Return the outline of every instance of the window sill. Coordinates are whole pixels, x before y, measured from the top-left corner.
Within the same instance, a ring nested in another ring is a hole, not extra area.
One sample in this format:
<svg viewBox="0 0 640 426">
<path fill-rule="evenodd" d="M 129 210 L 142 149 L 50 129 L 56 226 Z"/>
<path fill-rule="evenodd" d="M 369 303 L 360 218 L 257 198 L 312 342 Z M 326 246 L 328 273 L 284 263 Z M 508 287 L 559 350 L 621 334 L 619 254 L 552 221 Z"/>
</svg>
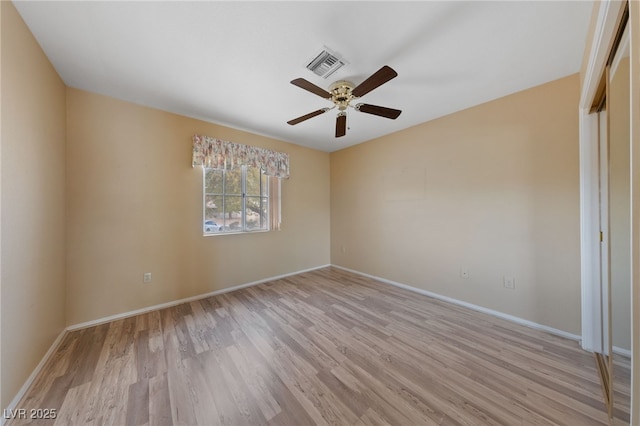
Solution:
<svg viewBox="0 0 640 426">
<path fill-rule="evenodd" d="M 213 237 L 227 235 L 238 235 L 253 234 L 266 233 L 271 231 L 267 229 L 267 230 L 244 231 L 230 232 L 219 232 L 203 233 L 203 237 Z"/>
</svg>

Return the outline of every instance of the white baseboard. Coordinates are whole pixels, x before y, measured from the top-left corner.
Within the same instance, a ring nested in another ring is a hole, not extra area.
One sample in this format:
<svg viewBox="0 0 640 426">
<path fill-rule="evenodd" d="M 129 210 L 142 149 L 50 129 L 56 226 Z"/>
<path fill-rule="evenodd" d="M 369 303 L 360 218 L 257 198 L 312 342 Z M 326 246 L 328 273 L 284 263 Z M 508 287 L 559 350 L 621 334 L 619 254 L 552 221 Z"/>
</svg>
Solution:
<svg viewBox="0 0 640 426">
<path fill-rule="evenodd" d="M 21 400 L 32 385 L 36 378 L 50 358 L 58 348 L 64 337 L 67 333 L 66 329 L 59 334 L 41 360 L 13 399 L 6 408 L 6 410 L 15 410 Z M 4 410 L 3 414 L 0 418 L 0 425 L 3 425 L 8 419 L 4 415 Z"/>
<path fill-rule="evenodd" d="M 388 284 L 443 301 L 484 313 L 503 319 L 522 325 L 576 341 L 581 341 L 581 336 L 540 324 L 524 319 L 487 308 L 462 301 L 425 290 L 379 277 L 337 265 L 330 265 L 333 267 L 357 274 L 363 276 Z"/>
<path fill-rule="evenodd" d="M 294 272 L 267 278 L 239 285 L 218 290 L 207 293 L 152 306 L 109 316 L 90 321 L 69 326 L 65 329 L 68 331 L 74 331 L 130 317 L 178 305 L 184 303 L 200 300 L 209 297 L 231 292 L 263 283 L 280 279 L 299 274 L 325 268 L 332 265 L 328 264 Z"/>
<path fill-rule="evenodd" d="M 627 349 L 622 348 L 615 346 L 613 346 L 612 350 L 614 354 L 617 354 L 625 357 L 630 359 L 631 357 L 631 351 Z"/>
</svg>

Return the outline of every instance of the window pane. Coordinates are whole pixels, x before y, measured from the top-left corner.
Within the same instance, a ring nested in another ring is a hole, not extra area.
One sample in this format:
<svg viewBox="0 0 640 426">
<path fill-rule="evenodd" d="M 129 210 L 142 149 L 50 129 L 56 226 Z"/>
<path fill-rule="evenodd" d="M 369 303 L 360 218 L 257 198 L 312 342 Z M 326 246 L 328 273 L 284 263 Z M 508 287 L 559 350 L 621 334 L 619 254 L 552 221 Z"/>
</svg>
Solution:
<svg viewBox="0 0 640 426">
<path fill-rule="evenodd" d="M 222 217 L 223 205 L 223 200 L 222 196 L 205 195 L 205 208 L 204 223 L 203 225 L 205 233 L 216 232 L 220 232 L 223 227 Z"/>
<path fill-rule="evenodd" d="M 247 197 L 246 208 L 246 217 L 247 229 L 252 230 L 262 230 L 267 229 L 268 220 L 267 219 L 267 199 L 259 197 Z"/>
<path fill-rule="evenodd" d="M 261 180 L 262 184 L 261 187 L 261 191 L 260 195 L 264 197 L 267 197 L 268 195 L 268 177 L 264 174 L 262 172 L 261 176 Z"/>
<path fill-rule="evenodd" d="M 260 169 L 255 167 L 247 167 L 246 180 L 246 187 L 247 195 L 252 196 L 257 196 L 261 195 L 261 174 L 262 174 Z"/>
<path fill-rule="evenodd" d="M 239 166 L 238 168 L 231 170 L 225 171 L 225 193 L 227 194 L 242 195 L 242 170 Z"/>
<path fill-rule="evenodd" d="M 244 223 L 242 215 L 242 196 L 228 195 L 224 197 L 225 205 L 224 225 L 225 231 L 236 232 L 244 230 Z"/>
<path fill-rule="evenodd" d="M 269 228 L 269 202 L 268 197 L 262 197 L 261 218 L 261 229 L 268 230 Z"/>
<path fill-rule="evenodd" d="M 214 193 L 218 194 L 222 194 L 223 190 L 223 171 L 210 169 L 205 169 L 205 193 L 209 194 Z"/>
<path fill-rule="evenodd" d="M 214 219 L 217 213 L 222 210 L 222 200 L 221 196 L 206 195 L 205 200 L 205 219 Z"/>
</svg>

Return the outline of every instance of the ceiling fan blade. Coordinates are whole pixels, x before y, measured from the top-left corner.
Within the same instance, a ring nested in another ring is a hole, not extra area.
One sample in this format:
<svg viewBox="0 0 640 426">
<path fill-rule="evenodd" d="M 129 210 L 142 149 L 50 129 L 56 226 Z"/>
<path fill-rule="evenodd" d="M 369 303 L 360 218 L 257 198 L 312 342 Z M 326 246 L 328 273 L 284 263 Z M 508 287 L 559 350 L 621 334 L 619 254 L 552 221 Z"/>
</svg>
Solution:
<svg viewBox="0 0 640 426">
<path fill-rule="evenodd" d="M 344 136 L 346 133 L 346 120 L 347 118 L 345 114 L 339 114 L 337 117 L 336 123 L 336 127 L 335 136 L 336 138 Z"/>
<path fill-rule="evenodd" d="M 291 85 L 292 84 L 306 90 L 319 96 L 325 99 L 331 99 L 331 94 L 323 89 L 306 80 L 302 78 L 298 78 L 291 81 Z"/>
<path fill-rule="evenodd" d="M 324 108 L 310 113 L 291 120 L 287 122 L 290 125 L 295 125 L 299 123 L 324 113 L 329 110 L 328 108 Z"/>
<path fill-rule="evenodd" d="M 355 88 L 353 89 L 352 94 L 356 97 L 360 97 L 366 94 L 385 83 L 394 78 L 398 75 L 393 69 L 386 65 L 380 69 Z"/>
<path fill-rule="evenodd" d="M 400 110 L 369 104 L 357 104 L 356 109 L 362 112 L 379 116 L 391 119 L 396 119 L 400 115 L 402 111 Z"/>
</svg>

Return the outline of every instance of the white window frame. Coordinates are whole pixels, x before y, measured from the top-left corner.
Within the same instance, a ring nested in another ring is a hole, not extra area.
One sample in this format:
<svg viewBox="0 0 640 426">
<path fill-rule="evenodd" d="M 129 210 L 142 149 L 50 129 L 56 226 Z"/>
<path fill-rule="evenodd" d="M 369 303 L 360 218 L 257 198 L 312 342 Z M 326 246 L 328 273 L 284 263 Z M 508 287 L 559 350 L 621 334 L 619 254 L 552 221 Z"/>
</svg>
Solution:
<svg viewBox="0 0 640 426">
<path fill-rule="evenodd" d="M 224 204 L 226 198 L 228 194 L 226 194 L 226 179 L 225 174 L 229 171 L 203 167 L 202 180 L 203 203 L 202 204 L 202 230 L 204 236 L 213 236 L 238 234 L 267 232 L 271 230 L 271 220 L 270 216 L 271 212 L 270 203 L 272 202 L 269 191 L 269 180 L 274 178 L 265 174 L 263 169 L 256 168 L 260 170 L 260 196 L 251 195 L 247 195 L 247 171 L 249 166 L 244 165 L 240 166 L 241 172 L 241 218 L 242 228 L 230 230 L 225 230 L 223 221 L 223 230 L 216 232 L 206 232 L 205 222 L 209 219 L 206 218 L 206 201 L 208 195 L 218 195 L 222 197 L 223 201 L 223 213 L 227 214 Z M 266 228 L 251 229 L 247 227 L 247 198 L 260 198 L 261 208 L 264 201 L 266 204 L 264 209 L 266 216 L 264 219 Z M 223 189 L 221 194 L 206 193 L 206 176 L 208 170 L 223 173 Z M 262 195 L 263 185 L 262 175 L 266 177 L 265 190 L 266 195 Z"/>
</svg>

